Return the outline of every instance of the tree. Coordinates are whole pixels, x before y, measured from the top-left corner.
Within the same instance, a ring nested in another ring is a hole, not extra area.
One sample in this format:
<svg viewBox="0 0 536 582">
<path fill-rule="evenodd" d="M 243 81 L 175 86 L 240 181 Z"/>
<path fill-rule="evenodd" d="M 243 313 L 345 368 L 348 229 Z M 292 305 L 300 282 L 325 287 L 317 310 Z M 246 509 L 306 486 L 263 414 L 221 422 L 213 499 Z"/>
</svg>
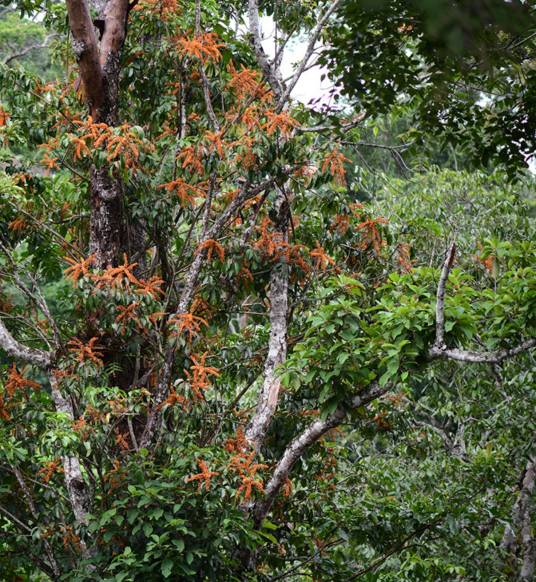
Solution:
<svg viewBox="0 0 536 582">
<path fill-rule="evenodd" d="M 453 461 L 445 461 L 454 508 L 429 496 L 439 506 L 407 521 L 381 506 L 389 524 L 382 538 L 369 540 L 378 555 L 364 568 L 360 528 L 316 525 L 323 518 L 334 524 L 330 472 L 362 436 L 371 461 L 370 484 L 376 481 L 374 448 L 390 426 L 390 404 L 415 401 L 415 413 L 405 415 L 414 429 L 420 421 L 437 430 L 451 451 L 465 446 L 466 417 L 458 410 L 453 426 L 440 414 L 427 418 L 423 383 L 440 387 L 461 363 L 478 366 L 461 381 L 464 386 L 504 365 L 505 382 L 518 383 L 534 346 L 534 244 L 517 233 L 527 214 L 527 202 L 498 174 L 487 177 L 453 173 L 427 175 L 431 190 L 445 193 L 431 202 L 417 195 L 418 180 L 401 183 L 415 202 L 414 209 L 399 200 L 361 205 L 354 187 L 367 173 L 349 172 L 351 151 L 369 130 L 367 114 L 320 114 L 292 101 L 291 94 L 324 37 L 327 59 L 338 41 L 337 28 L 350 5 L 336 1 L 309 8 L 294 4 L 262 7 L 278 23 L 274 58 L 264 50 L 258 3 L 250 0 L 247 8 L 214 4 L 114 0 L 90 5 L 84 0 L 66 1 L 67 29 L 62 7 L 21 3 L 23 12 L 45 10 L 45 23 L 61 33 L 68 78 L 46 83 L 24 70 L 3 66 L 0 123 L 7 163 L 0 182 L 2 271 L 6 282 L 1 295 L 0 344 L 5 354 L 4 385 L 0 394 L 1 468 L 5 480 L 0 497 L 6 571 L 14 576 L 42 572 L 52 579 L 261 579 L 308 575 L 326 579 L 361 578 L 449 519 L 462 515 L 480 479 L 503 465 L 476 461 L 467 467 L 469 489 L 461 493 L 453 488 Z M 305 55 L 289 80 L 282 78 L 281 57 L 295 33 L 308 33 Z M 515 560 L 482 565 L 482 572 L 516 570 L 519 553 L 532 554 L 532 537 L 522 546 L 505 543 Z M 502 408 L 517 418 L 498 389 L 494 392 L 504 439 L 511 430 Z M 528 531 L 528 504 L 520 500 L 510 529 Z M 466 203 L 478 207 L 479 225 L 463 221 Z M 439 564 L 422 579 L 436 579 L 455 566 Z M 471 183 L 471 194 L 460 198 L 447 187 Z M 502 494 L 511 483 L 511 472 L 492 482 Z M 352 521 L 360 515 L 346 498 L 341 511 Z M 477 197 L 493 185 L 495 197 L 480 206 Z M 338 531 L 350 532 L 351 544 L 341 551 Z M 489 211 L 506 219 L 499 233 Z M 395 477 L 406 467 L 386 465 L 386 473 Z M 35 542 L 28 556 L 19 557 L 30 536 Z M 408 466 L 418 465 L 414 451 L 404 452 Z M 350 462 L 341 473 L 355 480 Z M 526 430 L 512 442 L 529 442 Z M 303 484 L 316 474 L 318 488 Z M 46 171 L 35 171 L 36 153 Z"/>
</svg>

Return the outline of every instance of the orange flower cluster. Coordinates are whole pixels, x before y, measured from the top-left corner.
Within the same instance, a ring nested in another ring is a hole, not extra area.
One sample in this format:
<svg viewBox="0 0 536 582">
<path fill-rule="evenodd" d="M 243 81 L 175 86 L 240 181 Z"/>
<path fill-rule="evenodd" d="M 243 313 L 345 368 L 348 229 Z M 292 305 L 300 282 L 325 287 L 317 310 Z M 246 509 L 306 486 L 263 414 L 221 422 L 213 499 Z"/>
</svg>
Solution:
<svg viewBox="0 0 536 582">
<path fill-rule="evenodd" d="M 158 187 L 160 189 L 164 189 L 169 192 L 174 192 L 179 197 L 181 205 L 184 206 L 194 203 L 196 197 L 204 198 L 207 192 L 199 185 L 195 186 L 190 184 L 179 178 L 170 182 L 163 184 Z"/>
<path fill-rule="evenodd" d="M 386 244 L 378 227 L 388 223 L 387 219 L 380 217 L 372 218 L 365 220 L 355 227 L 361 232 L 361 241 L 358 247 L 362 250 L 365 250 L 370 247 L 372 247 L 377 256 L 379 255 L 382 247 Z"/>
<path fill-rule="evenodd" d="M 204 64 L 211 62 L 219 62 L 222 56 L 219 49 L 225 45 L 218 42 L 218 35 L 212 31 L 195 36 L 192 38 L 183 37 L 176 40 L 178 50 L 181 56 L 186 57 L 198 58 Z"/>
<path fill-rule="evenodd" d="M 204 173 L 204 169 L 201 152 L 197 148 L 193 146 L 188 146 L 182 149 L 180 153 L 177 155 L 177 159 L 181 162 L 181 167 L 184 169 L 188 169 L 192 174 L 201 175 Z"/>
<path fill-rule="evenodd" d="M 347 158 L 335 148 L 325 156 L 321 169 L 323 173 L 328 170 L 333 177 L 336 184 L 343 187 L 346 186 L 346 178 L 344 166 L 345 162 L 351 161 Z"/>
<path fill-rule="evenodd" d="M 42 482 L 48 483 L 51 479 L 54 474 L 57 473 L 63 472 L 63 468 L 61 467 L 59 459 L 46 462 L 43 467 L 37 471 L 37 475 L 44 481 Z"/>
<path fill-rule="evenodd" d="M 241 480 L 241 484 L 237 491 L 237 497 L 243 494 L 243 500 L 246 501 L 250 499 L 253 491 L 255 489 L 261 493 L 264 489 L 263 481 L 257 475 L 258 471 L 269 468 L 266 464 L 254 463 L 255 451 L 249 453 L 239 452 L 232 457 L 229 464 L 229 468 L 237 473 Z"/>
<path fill-rule="evenodd" d="M 197 247 L 197 252 L 202 252 L 206 251 L 208 260 L 211 261 L 213 254 L 217 255 L 220 261 L 222 262 L 224 261 L 225 253 L 224 249 L 222 245 L 216 241 L 212 239 L 206 240 Z"/>
<path fill-rule="evenodd" d="M 37 382 L 27 379 L 23 375 L 19 373 L 15 364 L 12 364 L 5 384 L 5 388 L 8 395 L 11 399 L 17 391 L 21 391 L 27 388 L 31 388 L 35 390 L 39 390 L 41 386 Z"/>
<path fill-rule="evenodd" d="M 407 243 L 399 243 L 397 246 L 397 261 L 399 265 L 402 272 L 407 273 L 411 272 L 413 266 L 413 262 L 411 259 L 411 245 Z"/>
<path fill-rule="evenodd" d="M 261 127 L 266 131 L 268 135 L 271 135 L 278 131 L 285 137 L 289 137 L 294 129 L 300 126 L 299 122 L 291 117 L 285 112 L 277 113 L 271 110 L 267 110 L 265 113 L 267 120 Z"/>
<path fill-rule="evenodd" d="M 201 355 L 192 355 L 191 359 L 193 363 L 191 367 L 192 374 L 187 370 L 185 370 L 185 374 L 190 382 L 190 386 L 196 399 L 204 399 L 203 391 L 208 389 L 212 385 L 209 376 L 214 376 L 218 377 L 220 373 L 218 369 L 214 367 L 206 366 L 207 351 Z"/>
<path fill-rule="evenodd" d="M 9 221 L 8 227 L 11 231 L 15 232 L 19 232 L 25 230 L 28 226 L 28 224 L 25 219 L 21 217 L 18 217 L 10 222 Z"/>
<path fill-rule="evenodd" d="M 86 121 L 73 118 L 73 123 L 78 126 L 82 135 L 71 135 L 71 144 L 74 148 L 73 158 L 76 160 L 91 156 L 93 151 L 102 147 L 106 150 L 108 162 L 113 162 L 121 158 L 125 164 L 127 168 L 133 168 L 138 164 L 141 148 L 149 149 L 149 145 L 144 143 L 142 139 L 137 135 L 127 123 L 114 129 L 105 123 L 95 123 L 90 115 Z"/>
<path fill-rule="evenodd" d="M 195 335 L 199 335 L 201 330 L 201 324 L 208 326 L 208 322 L 203 318 L 196 316 L 191 313 L 182 313 L 174 316 L 170 319 L 169 324 L 177 326 L 177 330 L 174 334 L 178 336 L 184 333 L 189 335 L 188 340 L 191 342 Z"/>
<path fill-rule="evenodd" d="M 188 404 L 188 399 L 182 395 L 178 394 L 174 388 L 171 388 L 166 399 L 160 406 L 160 408 L 166 407 L 172 407 L 178 404 L 186 411 Z"/>
<path fill-rule="evenodd" d="M 198 481 L 198 487 L 197 492 L 200 493 L 204 485 L 206 492 L 210 489 L 212 477 L 219 475 L 219 472 L 210 471 L 206 463 L 203 459 L 199 459 L 197 463 L 201 471 L 200 473 L 192 475 L 186 478 L 186 483 Z"/>
<path fill-rule="evenodd" d="M 69 347 L 69 352 L 75 354 L 78 361 L 81 365 L 87 362 L 91 362 L 100 367 L 104 365 L 102 358 L 103 356 L 102 351 L 102 347 L 96 344 L 98 337 L 92 337 L 86 345 L 79 338 L 74 338 L 68 342 Z"/>
<path fill-rule="evenodd" d="M 236 69 L 231 61 L 229 64 L 227 69 L 231 76 L 231 78 L 227 84 L 228 89 L 234 93 L 239 100 L 245 100 L 249 98 L 258 96 L 264 92 L 263 84 L 260 79 L 258 71 L 246 68 L 242 65 L 240 70 Z"/>
<path fill-rule="evenodd" d="M 327 255 L 322 247 L 317 240 L 316 245 L 314 250 L 310 252 L 310 256 L 314 259 L 315 264 L 315 268 L 320 270 L 325 271 L 328 265 L 334 265 L 335 263 L 334 259 Z"/>
<path fill-rule="evenodd" d="M 104 287 L 118 288 L 122 288 L 131 284 L 136 287 L 136 293 L 140 295 L 148 295 L 156 299 L 163 294 L 161 287 L 163 280 L 155 276 L 147 280 L 140 279 L 135 276 L 133 272 L 138 263 L 129 264 L 126 253 L 123 258 L 123 264 L 116 267 L 110 267 L 104 270 L 102 274 L 92 273 L 89 268 L 94 262 L 94 254 L 78 262 L 68 257 L 63 258 L 72 265 L 64 271 L 66 276 L 72 279 L 75 286 L 79 279 L 86 277 L 96 283 L 96 287 L 100 289 Z"/>
<path fill-rule="evenodd" d="M 1 105 L 0 108 L 0 127 L 3 127 L 7 125 L 7 121 L 9 120 L 10 116 Z"/>
</svg>

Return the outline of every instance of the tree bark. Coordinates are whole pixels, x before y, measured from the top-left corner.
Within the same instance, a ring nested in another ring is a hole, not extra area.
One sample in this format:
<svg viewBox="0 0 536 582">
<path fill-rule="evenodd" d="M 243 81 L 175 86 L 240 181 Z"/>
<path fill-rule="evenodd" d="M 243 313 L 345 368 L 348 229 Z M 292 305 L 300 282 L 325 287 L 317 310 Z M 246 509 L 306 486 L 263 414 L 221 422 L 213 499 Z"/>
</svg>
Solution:
<svg viewBox="0 0 536 582">
<path fill-rule="evenodd" d="M 289 267 L 284 257 L 282 256 L 272 268 L 270 276 L 270 286 L 268 295 L 270 303 L 269 317 L 270 321 L 270 334 L 268 348 L 268 354 L 265 362 L 263 387 L 258 402 L 256 411 L 251 420 L 246 431 L 246 438 L 257 451 L 261 448 L 278 404 L 281 385 L 277 369 L 286 359 L 287 349 L 288 286 L 289 274 Z M 289 208 L 285 195 L 281 192 L 278 201 L 276 228 L 285 243 L 288 237 Z"/>
<path fill-rule="evenodd" d="M 95 28 L 90 16 L 88 6 L 85 0 L 66 0 L 70 27 L 73 37 L 72 44 L 78 63 L 88 109 L 94 122 L 102 122 L 114 127 L 118 121 L 120 61 L 121 51 L 125 40 L 129 7 L 128 0 L 108 0 L 99 11 L 99 21 L 102 26 L 100 45 L 95 32 Z M 126 223 L 124 213 L 124 188 L 121 178 L 111 175 L 109 167 L 105 166 L 101 168 L 92 168 L 90 178 L 90 254 L 94 254 L 94 263 L 97 268 L 103 268 L 117 263 L 123 253 L 127 251 Z"/>
</svg>

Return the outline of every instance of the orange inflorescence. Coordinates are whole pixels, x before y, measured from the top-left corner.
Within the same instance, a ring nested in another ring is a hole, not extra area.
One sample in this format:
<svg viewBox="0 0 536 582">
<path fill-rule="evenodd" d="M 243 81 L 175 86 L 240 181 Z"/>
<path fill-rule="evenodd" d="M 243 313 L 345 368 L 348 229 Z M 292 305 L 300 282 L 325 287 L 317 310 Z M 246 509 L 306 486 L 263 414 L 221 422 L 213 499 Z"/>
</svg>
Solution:
<svg viewBox="0 0 536 582">
<path fill-rule="evenodd" d="M 333 177 L 335 182 L 336 183 L 341 186 L 346 186 L 346 177 L 344 167 L 344 163 L 349 161 L 346 157 L 335 148 L 325 156 L 321 169 L 323 173 L 328 170 Z"/>
<path fill-rule="evenodd" d="M 254 463 L 255 451 L 252 451 L 248 454 L 241 452 L 236 454 L 230 459 L 229 468 L 237 473 L 240 477 L 242 482 L 237 491 L 237 498 L 242 494 L 245 501 L 249 500 L 254 489 L 262 493 L 264 488 L 262 479 L 257 477 L 257 472 L 269 467 L 265 464 Z"/>
<path fill-rule="evenodd" d="M 98 366 L 103 366 L 102 353 L 102 348 L 96 344 L 98 337 L 92 337 L 86 345 L 80 340 L 76 338 L 69 341 L 68 344 L 70 346 L 69 351 L 77 356 L 77 360 L 82 364 L 89 361 Z"/>
<path fill-rule="evenodd" d="M 282 487 L 282 493 L 284 497 L 289 497 L 291 496 L 293 487 L 292 488 L 292 483 L 288 477 L 287 477 Z"/>
<path fill-rule="evenodd" d="M 100 275 L 96 276 L 97 286 L 100 288 L 105 285 L 109 285 L 112 287 L 121 287 L 125 284 L 131 283 L 137 286 L 140 286 L 140 281 L 132 272 L 138 263 L 129 264 L 126 254 L 124 254 L 124 260 L 123 264 L 116 267 L 109 267 Z"/>
<path fill-rule="evenodd" d="M 328 265 L 335 265 L 335 260 L 325 253 L 324 249 L 320 245 L 318 241 L 314 250 L 310 252 L 310 256 L 314 259 L 316 268 L 324 271 Z"/>
<path fill-rule="evenodd" d="M 19 217 L 9 222 L 8 227 L 8 228 L 14 232 L 17 232 L 22 231 L 26 229 L 28 225 L 25 219 L 20 217 Z"/>
<path fill-rule="evenodd" d="M 243 429 L 240 425 L 237 429 L 236 434 L 234 438 L 227 439 L 225 443 L 225 449 L 229 452 L 240 453 L 247 450 L 249 446 L 244 433 Z"/>
<path fill-rule="evenodd" d="M 84 277 L 90 275 L 89 267 L 93 264 L 95 258 L 93 254 L 88 257 L 78 262 L 68 257 L 64 257 L 64 260 L 71 264 L 71 267 L 69 267 L 63 272 L 67 277 L 72 279 L 75 286 L 79 279 Z"/>
<path fill-rule="evenodd" d="M 379 255 L 382 247 L 385 246 L 385 242 L 379 230 L 379 226 L 388 223 L 387 219 L 380 217 L 365 220 L 355 227 L 361 232 L 362 239 L 359 248 L 364 250 L 372 246 L 375 253 Z"/>
<path fill-rule="evenodd" d="M 397 247 L 397 260 L 399 265 L 402 272 L 408 273 L 412 270 L 413 266 L 413 262 L 411 259 L 411 245 L 407 243 L 399 243 Z"/>
<path fill-rule="evenodd" d="M 121 305 L 117 307 L 118 312 L 119 312 L 114 321 L 121 326 L 121 334 L 124 335 L 127 325 L 128 321 L 134 321 L 135 323 L 139 323 L 139 317 L 138 319 L 137 309 L 139 306 L 139 302 L 134 302 L 127 306 L 123 306 Z"/>
<path fill-rule="evenodd" d="M 212 260 L 213 254 L 217 255 L 220 261 L 223 262 L 224 260 L 225 252 L 223 246 L 215 240 L 211 239 L 206 240 L 197 247 L 198 252 L 206 251 L 208 260 Z"/>
<path fill-rule="evenodd" d="M 147 280 L 138 280 L 138 288 L 136 291 L 137 294 L 144 295 L 148 295 L 156 299 L 163 295 L 163 292 L 161 288 L 164 282 L 162 279 L 156 276 L 154 276 Z M 157 314 L 162 316 L 162 313 Z M 157 316 L 154 313 L 153 316 Z"/>
<path fill-rule="evenodd" d="M 181 167 L 184 169 L 188 169 L 192 174 L 203 175 L 204 171 L 204 168 L 201 155 L 198 151 L 194 146 L 187 146 L 181 150 L 181 152 L 177 155 L 177 159 L 181 161 Z"/>
<path fill-rule="evenodd" d="M 203 391 L 207 389 L 212 385 L 209 379 L 209 376 L 214 376 L 218 377 L 220 374 L 218 369 L 214 367 L 206 366 L 206 360 L 207 354 L 206 352 L 199 356 L 193 354 L 190 359 L 195 363 L 191 366 L 192 374 L 185 369 L 185 373 L 189 380 L 192 391 L 197 399 L 203 399 Z"/>
<path fill-rule="evenodd" d="M 16 365 L 12 364 L 5 384 L 5 388 L 7 393 L 9 397 L 13 397 L 16 392 L 27 388 L 31 388 L 35 390 L 39 390 L 41 386 L 36 382 L 28 379 L 18 372 Z"/>
<path fill-rule="evenodd" d="M 196 197 L 204 198 L 207 192 L 199 185 L 192 185 L 179 178 L 170 182 L 161 185 L 157 188 L 164 189 L 167 191 L 176 193 L 180 200 L 182 206 L 194 203 Z"/>
<path fill-rule="evenodd" d="M 183 313 L 176 315 L 170 319 L 170 324 L 178 326 L 177 327 L 176 335 L 180 335 L 183 333 L 187 333 L 189 337 L 190 342 L 194 336 L 200 334 L 202 324 L 208 327 L 208 322 L 203 318 L 196 316 L 191 313 Z"/>
<path fill-rule="evenodd" d="M 10 117 L 10 116 L 1 105 L 0 108 L 0 127 L 6 126 L 7 124 L 7 122 Z"/>
<path fill-rule="evenodd" d="M 184 37 L 177 39 L 177 47 L 182 57 L 187 56 L 197 58 L 204 64 L 211 62 L 218 62 L 221 58 L 221 53 L 219 49 L 225 45 L 218 42 L 218 35 L 213 32 L 208 32 L 190 38 Z"/>
<path fill-rule="evenodd" d="M 204 485 L 207 492 L 210 488 L 211 482 L 212 477 L 219 475 L 219 472 L 210 471 L 206 463 L 203 459 L 199 459 L 197 463 L 201 471 L 200 473 L 192 475 L 186 478 L 187 483 L 194 481 L 198 481 L 198 493 L 201 491 Z"/>
<path fill-rule="evenodd" d="M 264 90 L 258 71 L 246 68 L 242 65 L 240 70 L 235 69 L 234 65 L 231 61 L 228 66 L 228 71 L 231 75 L 231 79 L 228 83 L 228 88 L 234 92 L 238 99 L 242 100 L 259 95 Z"/>
<path fill-rule="evenodd" d="M 285 137 L 290 137 L 292 130 L 300 126 L 299 122 L 291 117 L 285 112 L 277 113 L 268 109 L 265 113 L 267 120 L 261 127 L 266 130 L 268 135 L 271 135 L 278 131 Z"/>
<path fill-rule="evenodd" d="M 60 158 L 54 157 L 50 157 L 50 156 L 46 151 L 42 158 L 40 163 L 48 170 L 57 169 L 59 169 L 58 160 Z"/>
<path fill-rule="evenodd" d="M 63 469 L 60 464 L 60 460 L 54 460 L 46 463 L 37 473 L 45 483 L 48 483 L 52 477 L 56 473 L 63 472 Z"/>
<path fill-rule="evenodd" d="M 177 393 L 174 388 L 171 388 L 167 397 L 161 405 L 161 408 L 165 406 L 172 407 L 178 404 L 185 410 L 186 410 L 188 403 L 188 399 L 182 395 L 178 394 Z"/>
</svg>

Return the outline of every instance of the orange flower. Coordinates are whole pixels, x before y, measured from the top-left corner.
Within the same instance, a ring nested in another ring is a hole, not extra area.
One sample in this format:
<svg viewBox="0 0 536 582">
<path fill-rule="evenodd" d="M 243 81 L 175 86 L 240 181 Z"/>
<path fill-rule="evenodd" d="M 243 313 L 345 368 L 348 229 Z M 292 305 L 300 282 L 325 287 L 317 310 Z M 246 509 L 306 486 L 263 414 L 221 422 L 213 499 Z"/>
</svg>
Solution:
<svg viewBox="0 0 536 582">
<path fill-rule="evenodd" d="M 71 267 L 65 269 L 64 273 L 67 277 L 72 279 L 75 286 L 80 278 L 90 275 L 89 269 L 90 265 L 94 262 L 95 256 L 91 255 L 79 262 L 78 262 L 68 257 L 63 257 L 65 261 L 71 264 Z"/>
<path fill-rule="evenodd" d="M 325 156 L 321 169 L 323 173 L 329 169 L 330 174 L 333 176 L 335 183 L 341 186 L 346 186 L 346 178 L 345 174 L 344 163 L 349 161 L 351 161 L 347 158 L 335 148 Z"/>
<path fill-rule="evenodd" d="M 8 228 L 14 232 L 17 232 L 22 231 L 26 229 L 28 225 L 25 219 L 23 218 L 18 217 L 10 222 L 9 221 Z"/>
<path fill-rule="evenodd" d="M 239 453 L 230 458 L 229 468 L 237 472 L 241 479 L 241 484 L 237 491 L 237 497 L 244 493 L 244 500 L 249 500 L 251 496 L 253 489 L 257 489 L 257 491 L 262 492 L 263 490 L 263 482 L 261 479 L 255 478 L 258 471 L 269 468 L 264 464 L 254 463 L 253 460 L 255 455 L 255 451 L 251 451 L 249 454 Z"/>
<path fill-rule="evenodd" d="M 238 99 L 243 100 L 257 95 L 263 90 L 263 86 L 258 71 L 246 68 L 242 65 L 240 70 L 235 69 L 234 65 L 231 60 L 228 66 L 228 71 L 231 75 L 231 79 L 227 84 L 229 89 L 234 92 Z"/>
<path fill-rule="evenodd" d="M 222 245 L 216 241 L 212 239 L 208 239 L 202 243 L 197 247 L 197 252 L 207 251 L 207 257 L 210 262 L 212 258 L 213 253 L 217 255 L 220 261 L 223 262 L 224 260 L 225 253 L 224 249 Z"/>
<path fill-rule="evenodd" d="M 157 299 L 164 293 L 161 288 L 161 287 L 164 282 L 162 279 L 156 276 L 152 276 L 149 280 L 138 280 L 138 287 L 139 287 L 136 291 L 137 294 L 144 295 L 150 295 L 153 299 Z M 158 314 L 162 316 L 162 313 Z"/>
<path fill-rule="evenodd" d="M 285 112 L 277 113 L 271 110 L 267 110 L 265 113 L 267 120 L 262 126 L 266 131 L 269 136 L 278 131 L 285 137 L 289 137 L 291 134 L 293 129 L 300 126 L 299 122 L 291 117 Z"/>
<path fill-rule="evenodd" d="M 166 399 L 160 406 L 160 408 L 166 407 L 172 407 L 178 404 L 185 410 L 186 410 L 188 403 L 188 399 L 182 395 L 176 393 L 175 389 L 173 387 L 169 392 L 169 393 Z"/>
<path fill-rule="evenodd" d="M 206 463 L 203 459 L 199 459 L 197 463 L 202 472 L 192 475 L 186 478 L 187 483 L 194 481 L 199 481 L 198 486 L 197 492 L 200 493 L 202 488 L 204 485 L 207 492 L 210 488 L 211 482 L 211 478 L 220 474 L 218 472 L 210 471 Z"/>
<path fill-rule="evenodd" d="M 7 380 L 5 384 L 5 388 L 7 393 L 10 398 L 14 396 L 15 392 L 19 390 L 23 390 L 26 388 L 31 388 L 35 390 L 39 390 L 41 386 L 36 382 L 28 379 L 21 375 L 18 371 L 15 364 L 12 364 L 11 368 L 10 368 Z"/>
<path fill-rule="evenodd" d="M 57 169 L 59 169 L 59 166 L 57 162 L 59 158 L 55 157 L 51 158 L 48 153 L 45 153 L 42 158 L 40 163 L 48 170 Z"/>
<path fill-rule="evenodd" d="M 191 313 L 184 313 L 176 315 L 170 319 L 170 324 L 178 326 L 175 335 L 181 335 L 183 332 L 189 334 L 189 341 L 191 341 L 195 335 L 199 334 L 201 330 L 201 323 L 208 327 L 208 322 L 203 318 L 195 316 Z"/>
<path fill-rule="evenodd" d="M 46 463 L 44 465 L 37 473 L 38 477 L 39 475 L 45 483 L 48 483 L 52 477 L 54 473 L 63 472 L 63 469 L 60 464 L 60 460 L 54 460 Z"/>
<path fill-rule="evenodd" d="M 193 374 L 186 370 L 184 374 L 188 377 L 192 391 L 197 399 L 202 399 L 203 395 L 202 391 L 212 386 L 208 376 L 214 376 L 218 377 L 220 374 L 217 368 L 204 365 L 206 362 L 207 353 L 205 352 L 200 356 L 192 355 L 191 360 L 195 363 L 191 367 Z"/>
<path fill-rule="evenodd" d="M 80 340 L 76 338 L 69 341 L 68 344 L 70 346 L 69 351 L 77 356 L 77 360 L 82 364 L 89 361 L 100 367 L 104 365 L 102 358 L 102 347 L 96 345 L 97 337 L 92 337 L 86 345 Z"/>
<path fill-rule="evenodd" d="M 196 36 L 192 38 L 183 37 L 176 40 L 177 47 L 182 57 L 187 56 L 197 58 L 204 64 L 208 62 L 218 62 L 221 58 L 221 53 L 219 49 L 224 45 L 218 42 L 218 37 L 216 33 L 212 32 L 208 32 Z"/>
</svg>

